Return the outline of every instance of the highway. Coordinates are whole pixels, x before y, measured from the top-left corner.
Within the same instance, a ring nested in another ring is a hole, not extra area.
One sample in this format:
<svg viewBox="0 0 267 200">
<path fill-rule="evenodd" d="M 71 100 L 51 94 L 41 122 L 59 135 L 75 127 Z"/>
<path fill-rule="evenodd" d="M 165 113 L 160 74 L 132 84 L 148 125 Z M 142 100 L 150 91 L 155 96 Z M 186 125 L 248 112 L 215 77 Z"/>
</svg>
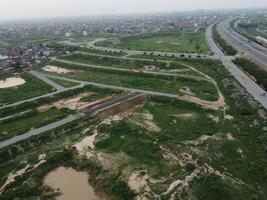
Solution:
<svg viewBox="0 0 267 200">
<path fill-rule="evenodd" d="M 249 40 L 235 31 L 231 28 L 230 23 L 233 19 L 227 19 L 218 24 L 217 29 L 222 38 L 226 40 L 226 42 L 232 46 L 237 50 L 243 54 L 244 53 L 246 57 L 250 58 L 251 59 L 255 62 L 259 64 L 266 72 L 267 70 L 267 48 L 264 47 L 254 42 Z"/>
<path fill-rule="evenodd" d="M 28 139 L 32 137 L 46 132 L 52 130 L 69 123 L 80 119 L 88 115 L 93 116 L 99 113 L 100 112 L 105 110 L 113 106 L 117 105 L 121 103 L 140 96 L 143 94 L 134 93 L 133 94 L 129 94 L 112 99 L 110 101 L 106 102 L 105 102 L 90 109 L 85 113 L 78 113 L 74 115 L 71 115 L 63 119 L 53 123 L 44 126 L 36 129 L 31 130 L 21 135 L 16 136 L 1 142 L 0 143 L 0 149 L 1 149 L 8 146 Z"/>
<path fill-rule="evenodd" d="M 224 55 L 224 54 L 217 45 L 213 39 L 212 34 L 212 27 L 215 23 L 213 24 L 207 28 L 206 33 L 206 37 L 209 47 L 214 54 L 214 56 L 222 62 L 222 63 L 226 68 L 247 91 L 248 92 L 266 109 L 267 109 L 267 96 L 262 96 L 262 94 L 266 92 L 258 85 L 248 76 L 241 70 L 232 62 L 230 57 Z"/>
</svg>

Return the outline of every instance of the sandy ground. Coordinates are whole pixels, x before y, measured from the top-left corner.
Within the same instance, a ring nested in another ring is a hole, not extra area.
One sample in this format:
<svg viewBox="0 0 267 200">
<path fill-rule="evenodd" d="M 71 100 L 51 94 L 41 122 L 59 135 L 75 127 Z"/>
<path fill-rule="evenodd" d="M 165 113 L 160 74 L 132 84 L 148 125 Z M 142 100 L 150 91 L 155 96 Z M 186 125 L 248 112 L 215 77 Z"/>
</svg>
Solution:
<svg viewBox="0 0 267 200">
<path fill-rule="evenodd" d="M 40 112 L 44 112 L 46 111 L 53 106 L 59 109 L 63 108 L 67 108 L 71 110 L 78 111 L 80 111 L 87 108 L 88 107 L 93 106 L 101 102 L 109 99 L 113 97 L 109 96 L 111 97 L 102 98 L 102 99 L 90 102 L 86 102 L 81 100 L 84 96 L 85 97 L 92 95 L 93 93 L 88 92 L 84 92 L 77 95 L 76 96 L 64 99 L 51 103 L 53 104 L 48 105 L 44 105 L 37 108 L 38 111 Z"/>
<path fill-rule="evenodd" d="M 169 116 L 172 117 L 184 119 L 193 119 L 198 116 L 197 115 L 196 113 L 185 113 L 183 114 L 173 114 Z"/>
<path fill-rule="evenodd" d="M 233 120 L 235 118 L 233 116 L 229 115 L 225 115 L 225 119 L 229 120 Z"/>
<path fill-rule="evenodd" d="M 209 109 L 218 110 L 221 108 L 223 108 L 225 112 L 225 108 L 226 102 L 225 104 L 225 99 L 219 88 L 217 83 L 214 79 L 198 70 L 191 66 L 186 64 L 183 64 L 183 66 L 187 67 L 192 70 L 198 73 L 203 76 L 207 79 L 207 81 L 211 82 L 216 88 L 218 92 L 218 95 L 219 97 L 217 101 L 209 101 L 203 100 L 199 98 L 193 96 L 187 95 L 185 95 L 179 98 L 182 100 L 187 101 L 198 104 L 204 107 Z"/>
<path fill-rule="evenodd" d="M 154 118 L 152 114 L 147 111 L 143 113 L 134 113 L 129 120 L 131 122 L 137 125 L 147 129 L 155 132 L 159 132 L 161 131 L 160 127 L 156 126 L 158 125 L 154 123 L 156 122 L 153 122 L 153 118 Z"/>
<path fill-rule="evenodd" d="M 196 96 L 196 94 L 192 92 L 190 88 L 188 87 L 184 87 L 179 90 L 179 91 L 184 94 L 194 96 Z"/>
<path fill-rule="evenodd" d="M 220 120 L 218 116 L 215 116 L 211 114 L 209 114 L 208 117 L 209 118 L 215 122 L 215 123 L 219 123 L 219 119 Z"/>
<path fill-rule="evenodd" d="M 99 134 L 97 130 L 100 125 L 105 124 L 110 124 L 115 122 L 120 121 L 130 115 L 132 115 L 138 106 L 137 106 L 132 109 L 128 110 L 124 112 L 110 117 L 105 119 L 99 124 L 93 127 L 85 129 L 82 133 L 85 134 L 89 132 L 91 129 L 93 134 L 84 138 L 83 140 L 73 145 L 74 148 L 78 151 L 80 156 L 84 156 L 84 155 L 88 158 L 96 157 L 99 161 L 101 161 L 103 165 L 110 165 L 112 164 L 108 164 L 103 157 L 104 157 L 104 154 L 99 153 L 95 151 L 95 144 L 94 146 L 95 140 L 96 138 Z"/>
<path fill-rule="evenodd" d="M 200 136 L 199 138 L 195 140 L 185 141 L 184 144 L 188 144 L 193 145 L 195 146 L 200 145 L 207 141 L 208 140 L 213 140 L 218 141 L 224 139 L 229 140 L 227 141 L 232 141 L 237 140 L 233 137 L 232 133 L 222 134 L 224 133 L 217 133 L 211 136 L 205 135 Z"/>
<path fill-rule="evenodd" d="M 68 73 L 73 72 L 73 70 L 69 70 L 64 68 L 53 66 L 47 65 L 41 69 L 45 70 L 43 71 L 49 72 L 61 74 L 65 74 Z"/>
<path fill-rule="evenodd" d="M 6 186 L 15 181 L 16 177 L 21 176 L 24 174 L 29 172 L 32 171 L 38 167 L 42 164 L 46 162 L 45 157 L 46 159 L 46 155 L 44 154 L 40 154 L 39 157 L 39 162 L 37 164 L 33 165 L 27 164 L 29 165 L 27 165 L 22 169 L 15 172 L 11 172 L 8 176 L 6 181 L 2 187 L 0 189 L 0 196 L 1 194 L 4 190 L 5 190 Z"/>
<path fill-rule="evenodd" d="M 13 87 L 14 87 L 25 84 L 26 82 L 25 80 L 19 77 L 10 77 L 12 78 L 8 78 L 4 80 L 0 80 L 0 89 L 8 88 Z"/>
</svg>

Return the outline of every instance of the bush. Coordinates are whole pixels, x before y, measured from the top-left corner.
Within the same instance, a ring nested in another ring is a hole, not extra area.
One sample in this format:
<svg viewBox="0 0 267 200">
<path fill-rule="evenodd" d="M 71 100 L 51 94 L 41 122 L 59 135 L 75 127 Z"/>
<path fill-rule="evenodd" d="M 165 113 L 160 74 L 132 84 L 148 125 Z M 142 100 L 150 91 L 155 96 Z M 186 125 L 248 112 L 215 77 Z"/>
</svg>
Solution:
<svg viewBox="0 0 267 200">
<path fill-rule="evenodd" d="M 227 44 L 225 40 L 221 37 L 216 28 L 217 26 L 217 24 L 215 24 L 212 28 L 212 34 L 215 40 L 220 46 L 225 53 L 229 55 L 235 55 L 237 52 L 233 47 Z"/>
<path fill-rule="evenodd" d="M 262 86 L 266 91 L 267 89 L 267 72 L 263 70 L 258 66 L 254 63 L 246 59 L 242 58 L 236 58 L 234 61 L 235 64 L 237 65 L 249 74 L 255 78 L 257 83 Z"/>
</svg>

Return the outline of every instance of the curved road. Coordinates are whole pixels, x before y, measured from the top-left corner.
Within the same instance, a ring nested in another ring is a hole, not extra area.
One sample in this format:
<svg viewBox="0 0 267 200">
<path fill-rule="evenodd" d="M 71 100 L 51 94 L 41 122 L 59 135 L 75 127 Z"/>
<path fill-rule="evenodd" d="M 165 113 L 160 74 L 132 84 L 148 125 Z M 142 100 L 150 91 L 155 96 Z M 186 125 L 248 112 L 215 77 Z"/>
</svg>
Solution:
<svg viewBox="0 0 267 200">
<path fill-rule="evenodd" d="M 91 42 L 88 42 L 87 47 L 88 48 L 92 48 L 101 51 L 107 51 L 120 52 L 124 52 L 129 55 L 126 56 L 137 55 L 144 55 L 144 52 L 148 55 L 154 54 L 153 55 L 167 56 L 171 57 L 172 56 L 179 58 L 181 58 L 181 55 L 183 55 L 187 58 L 189 58 L 189 54 L 190 55 L 192 59 L 202 58 L 203 59 L 214 59 L 214 57 L 210 55 L 203 54 L 189 53 L 181 53 L 169 52 L 151 51 L 130 50 L 123 49 L 111 48 L 98 46 L 94 45 L 98 42 L 107 39 L 103 39 L 99 38 L 101 39 L 97 39 Z M 62 44 L 75 46 L 80 47 L 80 44 L 74 43 L 67 41 L 63 41 Z"/>
<path fill-rule="evenodd" d="M 223 39 L 225 39 L 227 43 L 234 47 L 234 48 L 240 52 L 244 53 L 247 57 L 251 59 L 255 62 L 262 66 L 262 67 L 266 72 L 267 70 L 267 48 L 264 47 L 254 42 L 249 40 L 235 31 L 231 28 L 230 23 L 233 19 L 227 19 L 218 24 L 217 29 Z"/>
<path fill-rule="evenodd" d="M 209 46 L 212 52 L 214 52 L 214 56 L 222 62 L 222 63 L 226 68 L 239 82 L 266 110 L 267 108 L 267 96 L 262 96 L 262 94 L 266 92 L 249 77 L 233 63 L 230 57 L 224 55 L 224 54 L 217 45 L 213 39 L 212 34 L 212 28 L 215 23 L 213 24 L 207 28 L 206 33 L 206 38 Z"/>
</svg>

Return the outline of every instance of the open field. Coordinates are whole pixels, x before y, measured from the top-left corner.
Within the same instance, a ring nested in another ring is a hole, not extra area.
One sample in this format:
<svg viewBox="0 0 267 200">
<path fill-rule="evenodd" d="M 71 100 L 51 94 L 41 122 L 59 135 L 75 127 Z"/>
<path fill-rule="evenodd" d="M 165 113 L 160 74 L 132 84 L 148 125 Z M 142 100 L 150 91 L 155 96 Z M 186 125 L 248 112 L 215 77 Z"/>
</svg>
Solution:
<svg viewBox="0 0 267 200">
<path fill-rule="evenodd" d="M 69 88 L 74 87 L 78 85 L 79 85 L 79 83 L 67 81 L 59 79 L 53 78 L 48 78 L 51 80 L 56 83 L 65 88 Z"/>
<path fill-rule="evenodd" d="M 50 65 L 55 65 L 61 67 L 73 70 L 75 71 L 65 74 L 64 76 L 79 80 L 81 80 L 107 84 L 128 87 L 133 88 L 150 90 L 155 91 L 169 93 L 177 94 L 181 94 L 179 90 L 185 87 L 190 88 L 191 92 L 196 94 L 196 96 L 202 99 L 211 100 L 217 100 L 218 96 L 217 91 L 213 84 L 209 82 L 201 80 L 196 80 L 184 77 L 178 77 L 178 78 L 166 76 L 155 76 L 146 74 L 138 73 L 140 74 L 135 73 L 115 71 L 112 72 L 104 70 L 98 69 L 93 69 L 77 65 L 72 65 L 53 61 Z"/>
<path fill-rule="evenodd" d="M 0 150 L 0 190 L 1 200 L 7 200 L 21 198 L 32 200 L 39 198 L 44 199 L 53 199 L 60 195 L 58 190 L 43 184 L 45 177 L 59 167 L 69 167 L 75 170 L 87 174 L 85 178 L 96 193 L 102 196 L 104 200 L 135 200 L 142 199 L 153 200 L 158 199 L 167 200 L 182 199 L 205 200 L 231 200 L 248 199 L 263 200 L 267 199 L 266 179 L 267 175 L 266 140 L 266 113 L 252 97 L 248 94 L 219 62 L 214 60 L 181 59 L 148 55 L 141 55 L 134 58 L 151 59 L 144 62 L 156 62 L 155 59 L 161 60 L 174 61 L 170 68 L 162 64 L 159 66 L 168 72 L 173 69 L 186 67 L 191 70 L 182 74 L 191 77 L 178 77 L 129 72 L 116 69 L 99 69 L 77 64 L 70 64 L 54 61 L 48 64 L 67 70 L 66 73 L 44 72 L 78 80 L 82 80 L 134 88 L 138 88 L 182 95 L 188 93 L 193 96 L 212 101 L 220 99 L 222 105 L 217 109 L 209 109 L 192 102 L 172 98 L 151 96 L 136 104 L 121 105 L 93 118 L 89 117 L 74 124 L 67 124 L 59 130 L 50 132 Z M 114 95 L 114 91 L 96 88 L 85 90 L 56 99 L 48 100 L 35 108 L 39 113 L 26 117 L 21 116 L 13 123 L 0 123 L 0 131 L 2 127 L 12 133 L 22 128 L 27 129 L 58 116 L 78 111 L 85 104 Z M 133 69 L 145 60 L 130 62 L 124 67 L 126 60 L 93 56 L 76 56 L 69 56 L 68 60 L 94 65 Z M 67 87 L 69 83 L 61 83 L 57 83 Z M 77 180 L 67 179 L 72 184 Z"/>
<path fill-rule="evenodd" d="M 184 66 L 179 66 L 179 65 L 175 63 L 171 63 L 161 62 L 156 60 L 151 60 L 149 61 L 144 59 L 144 60 L 139 59 L 133 60 L 135 59 L 128 59 L 122 58 L 108 57 L 92 55 L 84 53 L 80 53 L 78 54 L 74 54 L 60 57 L 60 59 L 70 61 L 72 62 L 83 63 L 90 65 L 104 66 L 111 67 L 119 68 L 132 69 L 139 69 L 137 70 L 144 69 L 146 65 L 147 66 L 152 65 L 156 66 L 155 70 L 167 68 L 168 69 L 184 69 Z"/>
<path fill-rule="evenodd" d="M 58 109 L 53 108 L 45 112 L 39 113 L 33 110 L 32 111 L 28 113 L 28 112 L 23 115 L 19 117 L 12 118 L 9 120 L 5 120 L 1 122 L 0 123 L 0 141 L 13 137 L 13 136 L 22 134 L 32 129 L 33 128 L 37 128 L 53 122 L 61 119 L 72 113 L 71 111 L 67 109 L 62 109 L 60 110 Z"/>
<path fill-rule="evenodd" d="M 7 88 L 3 89 L 0 89 L 0 105 L 2 104 L 13 103 L 22 100 L 37 96 L 39 96 L 47 93 L 52 92 L 52 87 L 48 85 L 36 78 L 29 74 L 25 73 L 22 73 L 18 76 L 25 80 L 25 83 L 21 85 L 14 87 Z M 4 80 L 11 76 L 2 76 L 1 75 L 0 80 Z"/>
<path fill-rule="evenodd" d="M 108 40 L 102 41 L 97 43 L 96 45 L 107 47 L 114 47 L 124 49 L 138 50 L 149 51 L 158 51 L 173 52 L 196 53 L 208 53 L 208 48 L 206 43 L 205 36 L 203 32 L 198 32 L 196 33 L 167 33 L 151 34 L 147 34 L 135 36 L 131 36 L 119 38 L 120 41 L 115 44 Z"/>
</svg>

